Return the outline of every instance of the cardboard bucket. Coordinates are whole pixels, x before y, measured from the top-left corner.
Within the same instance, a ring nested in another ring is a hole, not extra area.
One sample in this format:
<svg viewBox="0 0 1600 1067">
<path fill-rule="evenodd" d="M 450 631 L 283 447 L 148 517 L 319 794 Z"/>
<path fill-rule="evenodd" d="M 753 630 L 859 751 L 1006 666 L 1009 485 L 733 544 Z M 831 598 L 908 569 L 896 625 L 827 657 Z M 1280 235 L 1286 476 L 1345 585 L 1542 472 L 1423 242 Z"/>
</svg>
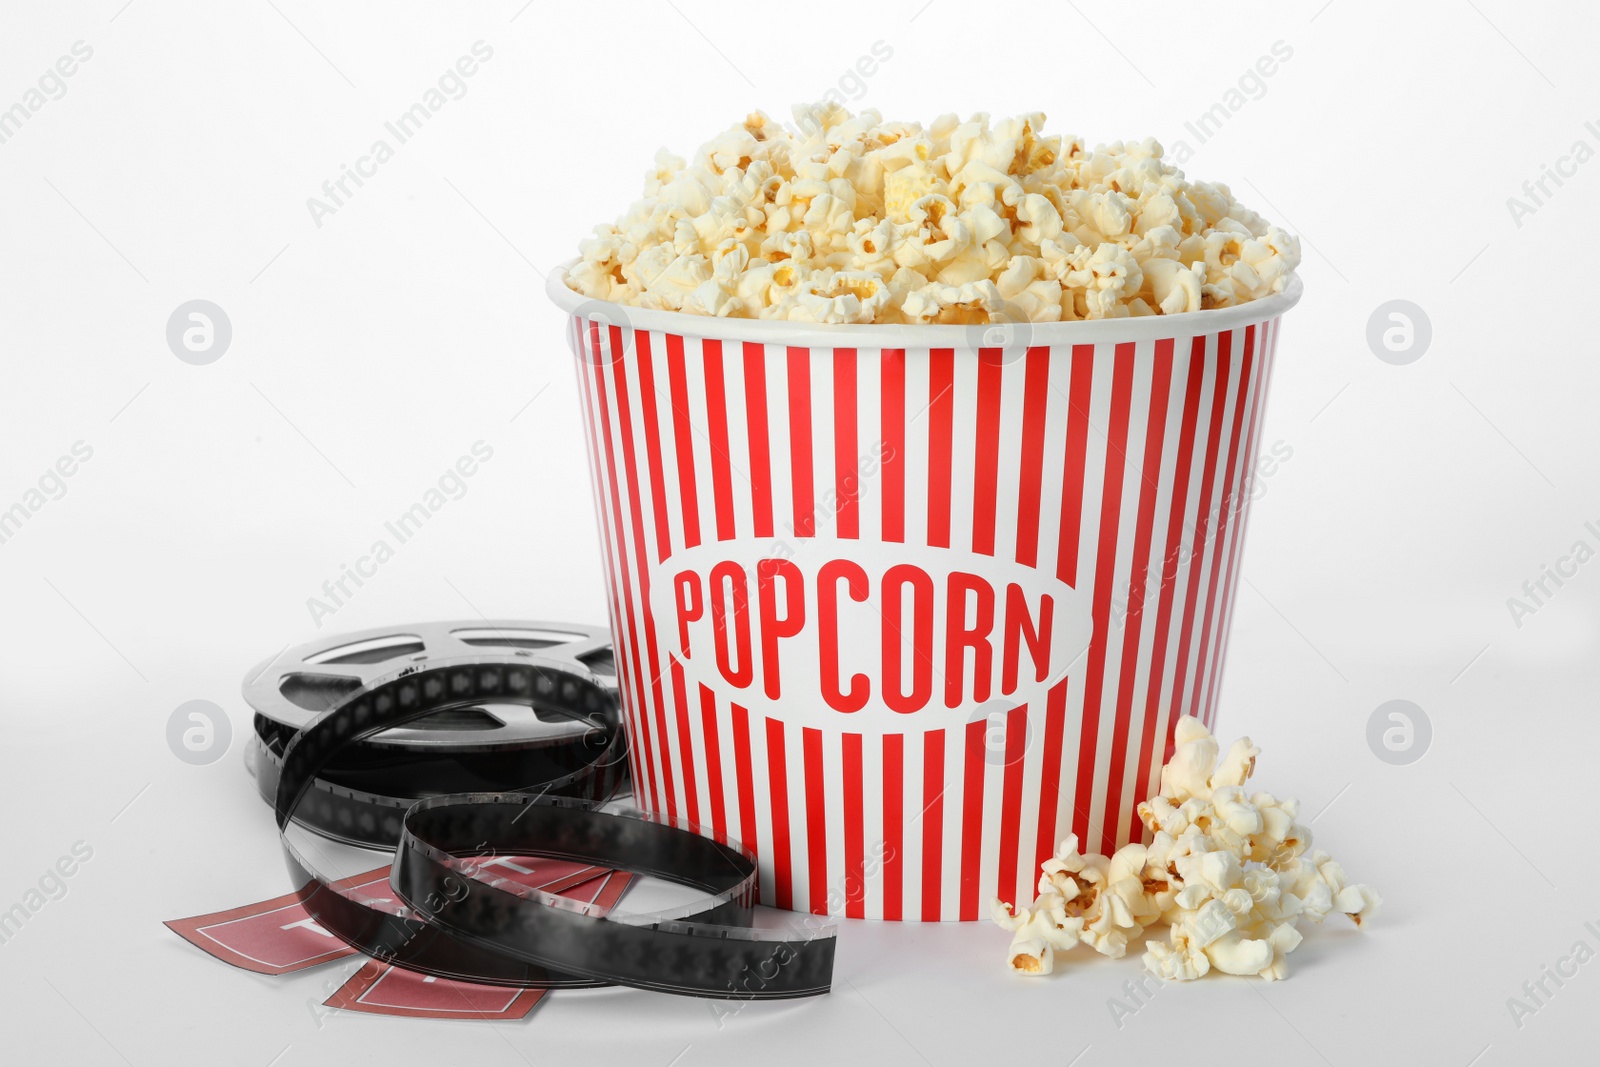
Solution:
<svg viewBox="0 0 1600 1067">
<path fill-rule="evenodd" d="M 890 920 L 972 920 L 985 916 L 988 898 L 1031 899 L 1039 863 L 1069 831 L 1106 853 L 1141 834 L 1134 807 L 1154 789 L 1176 719 L 1186 712 L 1214 722 L 1260 430 L 1282 314 L 1299 300 L 1300 285 L 1251 304 L 1172 316 L 973 326 L 832 326 L 703 317 L 596 302 L 568 289 L 562 270 L 551 276 L 548 293 L 566 313 L 582 398 L 637 803 L 746 845 L 758 853 L 763 903 L 786 909 Z"/>
</svg>

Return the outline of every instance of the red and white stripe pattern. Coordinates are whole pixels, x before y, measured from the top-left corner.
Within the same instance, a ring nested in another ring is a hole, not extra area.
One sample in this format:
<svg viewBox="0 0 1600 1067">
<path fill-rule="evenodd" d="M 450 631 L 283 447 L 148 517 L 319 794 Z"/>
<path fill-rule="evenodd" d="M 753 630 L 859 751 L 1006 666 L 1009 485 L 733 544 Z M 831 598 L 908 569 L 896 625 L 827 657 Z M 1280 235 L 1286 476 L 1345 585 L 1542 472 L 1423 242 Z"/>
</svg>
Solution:
<svg viewBox="0 0 1600 1067">
<path fill-rule="evenodd" d="M 1039 864 L 1070 831 L 1088 848 L 1108 852 L 1142 833 L 1133 807 L 1154 789 L 1180 714 L 1213 722 L 1278 319 L 1215 334 L 1133 343 L 1031 348 L 1007 361 L 1000 350 L 809 349 L 677 336 L 573 318 L 570 331 L 579 373 L 637 803 L 747 844 L 759 855 L 762 903 L 787 909 L 896 920 L 975 920 L 991 898 L 1031 901 Z M 650 590 L 671 553 L 718 540 L 815 537 L 953 548 L 1014 560 L 1089 593 L 1095 630 L 1091 645 L 1045 699 L 1007 713 L 1003 758 L 989 758 L 988 723 L 936 706 L 909 717 L 904 734 L 873 735 L 800 726 L 747 709 L 689 678 L 672 655 L 672 620 L 651 617 Z M 885 461 L 862 467 L 880 441 Z"/>
</svg>

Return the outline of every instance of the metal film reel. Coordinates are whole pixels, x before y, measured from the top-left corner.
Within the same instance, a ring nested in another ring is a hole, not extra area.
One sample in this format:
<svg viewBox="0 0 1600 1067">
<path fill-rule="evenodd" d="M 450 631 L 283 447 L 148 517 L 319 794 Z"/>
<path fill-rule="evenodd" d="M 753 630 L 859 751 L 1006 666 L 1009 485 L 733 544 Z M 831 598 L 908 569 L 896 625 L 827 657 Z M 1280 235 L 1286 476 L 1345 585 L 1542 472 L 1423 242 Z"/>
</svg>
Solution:
<svg viewBox="0 0 1600 1067">
<path fill-rule="evenodd" d="M 531 688 L 524 693 L 476 694 L 469 698 L 442 701 L 436 710 L 343 747 L 337 760 L 323 768 L 311 787 L 315 800 L 302 806 L 299 821 L 319 834 L 364 847 L 392 848 L 399 838 L 401 814 L 417 799 L 451 793 L 510 791 L 570 770 L 596 732 L 613 726 L 616 683 L 608 630 L 577 624 L 519 620 L 464 620 L 410 624 L 329 635 L 277 654 L 250 671 L 243 684 L 243 696 L 256 713 L 246 760 L 263 800 L 272 804 L 287 747 L 309 724 L 379 678 L 465 660 L 489 660 L 550 668 L 529 673 Z M 584 716 L 572 714 L 578 693 L 583 694 Z"/>
<path fill-rule="evenodd" d="M 243 686 L 243 698 L 260 715 L 295 732 L 359 689 L 406 666 L 459 657 L 491 655 L 530 657 L 576 665 L 602 685 L 616 686 L 609 630 L 577 624 L 510 620 L 466 620 L 385 627 L 325 637 L 279 653 L 251 670 Z M 540 746 L 574 740 L 585 728 L 558 714 L 539 715 L 539 706 L 489 701 L 440 711 L 423 720 L 390 729 L 363 742 L 368 747 L 474 750 Z"/>
</svg>

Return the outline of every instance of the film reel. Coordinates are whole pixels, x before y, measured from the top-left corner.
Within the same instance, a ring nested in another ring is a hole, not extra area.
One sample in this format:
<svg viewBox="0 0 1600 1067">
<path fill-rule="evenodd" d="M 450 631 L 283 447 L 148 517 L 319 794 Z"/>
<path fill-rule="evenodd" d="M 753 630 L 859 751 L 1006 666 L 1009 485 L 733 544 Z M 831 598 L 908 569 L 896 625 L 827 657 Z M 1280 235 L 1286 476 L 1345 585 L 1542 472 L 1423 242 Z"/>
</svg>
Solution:
<svg viewBox="0 0 1600 1067">
<path fill-rule="evenodd" d="M 253 669 L 243 685 L 243 698 L 261 716 L 296 731 L 365 685 L 406 665 L 445 658 L 537 652 L 541 659 L 576 663 L 603 684 L 616 685 L 610 637 L 607 630 L 578 624 L 507 620 L 471 620 L 422 623 L 329 636 L 279 653 Z M 570 723 L 540 717 L 528 707 L 501 701 L 484 701 L 481 705 L 443 710 L 422 720 L 393 728 L 365 743 L 370 747 L 437 749 L 444 745 L 464 750 L 544 745 L 571 738 L 576 733 Z"/>
<path fill-rule="evenodd" d="M 542 678 L 548 689 L 530 694 L 526 702 L 508 695 L 445 707 L 421 719 L 382 732 L 348 748 L 314 781 L 317 803 L 305 805 L 298 820 L 323 835 L 361 846 L 393 848 L 400 835 L 400 816 L 413 800 L 449 793 L 505 791 L 557 777 L 572 770 L 570 747 L 581 744 L 597 724 L 573 717 L 555 699 L 553 680 Z M 412 624 L 330 636 L 281 652 L 251 671 L 242 687 L 245 700 L 256 711 L 247 761 L 264 801 L 273 803 L 285 748 L 299 730 L 375 679 L 409 665 L 492 655 L 570 665 L 599 690 L 616 688 L 608 632 L 577 624 L 506 620 L 471 620 Z M 595 696 L 588 711 L 597 711 L 602 699 Z"/>
<path fill-rule="evenodd" d="M 735 842 L 714 839 L 682 821 L 598 811 L 627 784 L 626 744 L 614 675 L 598 672 L 605 639 L 565 627 L 574 639 L 531 649 L 505 643 L 522 624 L 503 624 L 492 656 L 441 624 L 331 639 L 278 657 L 251 677 L 257 697 L 258 784 L 265 792 L 269 778 L 285 857 L 305 908 L 326 930 L 376 959 L 433 975 L 478 982 L 548 988 L 620 984 L 678 994 L 738 1000 L 800 997 L 826 992 L 831 984 L 836 928 L 809 917 L 784 930 L 754 926 L 755 858 Z M 703 893 L 694 904 L 646 914 L 623 914 L 506 882 L 473 858 L 498 854 L 546 855 L 650 875 Z M 291 822 L 348 842 L 399 846 L 390 880 L 402 903 L 365 896 L 319 865 L 315 849 L 290 838 Z M 282 708 L 286 678 L 319 672 L 358 679 L 319 714 L 284 697 L 295 710 Z M 500 743 L 462 742 L 461 715 L 474 709 L 500 717 L 506 708 L 530 709 L 535 715 L 504 713 Z M 506 788 L 413 799 L 444 780 L 464 774 L 488 781 L 526 776 Z M 351 786 L 387 778 L 405 789 L 398 795 Z M 333 659 L 372 656 L 359 674 Z M 421 638 L 444 630 L 447 637 L 430 645 Z M 451 724 L 435 732 L 429 720 Z"/>
</svg>

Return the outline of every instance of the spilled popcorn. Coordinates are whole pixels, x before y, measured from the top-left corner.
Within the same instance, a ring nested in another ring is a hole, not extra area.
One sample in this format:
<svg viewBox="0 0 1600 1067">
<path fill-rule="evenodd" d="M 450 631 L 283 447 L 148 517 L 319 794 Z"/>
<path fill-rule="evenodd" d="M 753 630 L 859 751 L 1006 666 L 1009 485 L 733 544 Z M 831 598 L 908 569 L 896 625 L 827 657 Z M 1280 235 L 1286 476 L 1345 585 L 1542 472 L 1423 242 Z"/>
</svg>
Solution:
<svg viewBox="0 0 1600 1067">
<path fill-rule="evenodd" d="M 1150 972 L 1165 980 L 1193 980 L 1212 971 L 1277 980 L 1287 975 L 1286 957 L 1303 941 L 1297 927 L 1302 918 L 1319 924 L 1333 911 L 1346 914 L 1359 926 L 1376 914 L 1382 900 L 1369 886 L 1348 884 L 1342 868 L 1324 852 L 1309 850 L 1311 831 L 1298 823 L 1299 801 L 1244 790 L 1259 751 L 1246 737 L 1234 742 L 1225 755 L 1200 720 L 1186 716 L 1175 726 L 1175 754 L 1162 770 L 1159 794 L 1138 806 L 1137 813 L 1154 838 L 1149 845 L 1127 844 L 1110 857 L 1080 854 L 1075 835 L 1062 842 L 1055 856 L 1043 862 L 1035 903 L 1020 909 L 997 899 L 991 905 L 994 922 L 1015 933 L 1006 958 L 1014 972 L 1040 976 L 1053 971 L 1055 954 L 1084 943 L 1107 957 L 1122 958 L 1129 943 L 1160 922 L 1168 926 L 1166 939 L 1147 939 L 1143 959 Z"/>
<path fill-rule="evenodd" d="M 1298 241 L 1234 199 L 1226 185 L 1187 181 L 1154 139 L 1087 148 L 1078 137 L 1041 134 L 1045 116 L 1037 113 L 992 122 L 987 114 L 940 117 L 927 127 L 825 104 L 795 108 L 796 133 L 758 111 L 699 149 L 691 164 L 662 150 L 646 178 L 644 197 L 614 224 L 598 225 L 569 274 L 569 285 L 586 296 L 639 307 L 706 315 L 832 323 L 971 323 L 1074 320 L 1178 313 L 1240 304 L 1284 290 L 1301 258 Z"/>
</svg>

